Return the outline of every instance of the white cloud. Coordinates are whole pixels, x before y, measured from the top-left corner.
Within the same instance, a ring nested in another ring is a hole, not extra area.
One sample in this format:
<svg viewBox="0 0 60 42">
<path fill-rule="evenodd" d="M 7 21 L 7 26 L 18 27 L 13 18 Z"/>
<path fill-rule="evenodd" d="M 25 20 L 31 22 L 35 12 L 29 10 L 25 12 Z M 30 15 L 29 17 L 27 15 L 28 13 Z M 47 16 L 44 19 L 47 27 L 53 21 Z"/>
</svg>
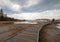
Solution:
<svg viewBox="0 0 60 42">
<path fill-rule="evenodd" d="M 12 5 L 13 4 L 9 1 L 11 0 L 0 0 L 0 7 L 3 7 Z"/>
<path fill-rule="evenodd" d="M 42 0 L 26 0 L 25 3 L 24 7 L 29 7 L 37 4 L 42 2 Z"/>
<path fill-rule="evenodd" d="M 17 4 L 13 4 L 11 8 L 12 10 L 16 11 L 20 11 L 22 8 L 23 7 Z"/>
<path fill-rule="evenodd" d="M 59 19 L 60 17 L 60 10 L 49 10 L 51 11 L 46 11 L 38 13 L 27 13 L 15 14 L 11 14 L 8 16 L 13 17 L 17 19 L 25 19 L 29 20 L 36 19 L 43 19 L 41 18 L 46 19 L 44 18 L 50 19 L 54 19 L 52 18 Z"/>
<path fill-rule="evenodd" d="M 14 1 L 8 0 L 0 0 L 0 8 L 3 8 L 1 7 L 5 8 L 6 7 L 14 11 L 21 11 L 21 9 L 25 7 L 29 7 L 37 4 L 41 1 L 39 0 L 25 0 L 25 1 L 24 5 L 18 4 L 18 2 L 16 3 L 12 2 Z"/>
<path fill-rule="evenodd" d="M 22 13 L 20 14 L 8 14 L 8 17 L 13 17 L 17 19 L 28 19 L 28 20 L 32 19 L 36 19 L 38 15 L 36 15 L 40 13 Z"/>
<path fill-rule="evenodd" d="M 60 10 L 48 10 L 50 11 L 46 10 L 48 11 L 41 12 L 42 16 L 42 18 L 46 18 L 53 19 L 53 18 L 58 19 L 60 18 Z"/>
<path fill-rule="evenodd" d="M 14 11 L 18 11 L 22 9 L 22 6 L 18 4 L 13 3 L 9 0 L 0 0 L 0 6 L 1 8 L 4 7 L 2 8 L 6 7 Z"/>
</svg>

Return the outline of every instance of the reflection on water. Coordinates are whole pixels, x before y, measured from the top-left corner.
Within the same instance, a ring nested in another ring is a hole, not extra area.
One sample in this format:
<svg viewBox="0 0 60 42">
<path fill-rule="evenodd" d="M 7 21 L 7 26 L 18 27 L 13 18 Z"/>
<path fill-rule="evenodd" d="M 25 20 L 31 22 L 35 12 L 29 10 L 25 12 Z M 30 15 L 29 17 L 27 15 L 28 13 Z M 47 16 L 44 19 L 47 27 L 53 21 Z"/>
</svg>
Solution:
<svg viewBox="0 0 60 42">
<path fill-rule="evenodd" d="M 14 22 L 14 24 L 37 24 L 37 22 L 30 22 L 24 21 L 26 22 Z"/>
<path fill-rule="evenodd" d="M 55 26 L 59 29 L 60 29 L 60 23 Z"/>
</svg>

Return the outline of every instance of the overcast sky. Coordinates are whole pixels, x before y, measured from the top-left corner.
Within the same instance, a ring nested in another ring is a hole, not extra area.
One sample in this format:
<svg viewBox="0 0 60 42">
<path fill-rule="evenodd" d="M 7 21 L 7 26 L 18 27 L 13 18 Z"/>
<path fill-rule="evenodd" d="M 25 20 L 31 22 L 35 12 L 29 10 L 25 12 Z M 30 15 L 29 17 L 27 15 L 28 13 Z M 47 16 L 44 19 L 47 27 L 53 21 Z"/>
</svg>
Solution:
<svg viewBox="0 0 60 42">
<path fill-rule="evenodd" d="M 6 12 L 8 13 L 8 16 L 13 17 L 19 19 L 35 19 L 48 18 L 50 19 L 55 18 L 57 19 L 60 18 L 60 0 L 0 0 L 0 8 L 1 8 Z"/>
</svg>

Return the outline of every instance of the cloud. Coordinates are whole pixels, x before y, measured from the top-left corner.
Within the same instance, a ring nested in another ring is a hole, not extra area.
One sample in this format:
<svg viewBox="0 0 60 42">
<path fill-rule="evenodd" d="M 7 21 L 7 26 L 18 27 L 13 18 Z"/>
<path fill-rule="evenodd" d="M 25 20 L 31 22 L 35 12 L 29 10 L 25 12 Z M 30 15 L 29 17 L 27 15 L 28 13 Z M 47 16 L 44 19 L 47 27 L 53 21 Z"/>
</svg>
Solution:
<svg viewBox="0 0 60 42">
<path fill-rule="evenodd" d="M 9 1 L 11 0 L 0 0 L 0 7 L 4 7 L 12 5 L 13 4 Z"/>
<path fill-rule="evenodd" d="M 35 15 L 40 13 L 22 13 L 20 14 L 9 14 L 8 17 L 13 17 L 17 19 L 26 19 L 27 20 L 36 19 L 38 15 Z"/>
<path fill-rule="evenodd" d="M 55 9 L 60 9 L 60 3 L 56 4 L 51 7 Z"/>
<path fill-rule="evenodd" d="M 25 5 L 26 7 L 25 7 L 22 9 L 23 12 L 41 12 L 41 11 L 46 11 L 46 10 L 55 10 L 55 9 L 60 9 L 60 0 L 42 0 L 43 1 L 39 0 L 39 2 L 35 4 L 33 4 L 34 1 L 32 1 L 31 5 L 27 4 Z M 27 3 L 29 2 L 27 1 Z M 36 1 L 37 2 L 37 1 Z M 28 7 L 27 7 L 28 6 Z"/>
<path fill-rule="evenodd" d="M 26 12 L 25 13 L 29 12 L 30 13 L 35 12 L 39 12 L 49 10 L 60 9 L 60 0 L 0 0 L 0 8 L 4 8 L 5 9 L 6 8 L 5 12 L 7 9 L 8 11 L 6 12 L 11 11 L 11 13 L 16 12 L 14 13 L 24 12 L 22 13 Z"/>
<path fill-rule="evenodd" d="M 47 6 L 44 8 L 50 9 L 48 10 L 60 9 L 60 0 L 45 0 L 43 3 L 44 6 Z"/>
<path fill-rule="evenodd" d="M 14 1 L 8 0 L 0 0 L 0 7 L 3 8 L 1 7 L 5 8 L 6 7 L 12 11 L 17 11 L 18 12 L 22 11 L 22 8 L 30 7 L 35 5 L 39 3 L 41 1 L 39 0 L 23 0 L 23 1 L 21 0 L 12 0 Z M 23 2 L 24 1 L 24 4 L 22 3 L 20 3 L 20 1 Z M 3 4 L 2 5 L 2 3 L 3 3 Z M 23 5 L 22 6 L 22 4 L 23 4 Z"/>
<path fill-rule="evenodd" d="M 60 10 L 47 10 L 47 11 L 36 13 L 25 13 L 15 14 L 11 14 L 7 16 L 12 17 L 13 17 L 17 19 L 24 19 L 28 20 L 39 19 L 47 19 L 45 18 L 50 19 L 54 19 L 52 18 L 59 19 L 60 17 L 60 13 L 59 15 L 60 11 Z"/>
<path fill-rule="evenodd" d="M 23 6 L 24 7 L 30 7 L 36 5 L 37 5 L 37 4 L 42 2 L 42 0 L 10 0 L 14 3 L 17 3 Z"/>
<path fill-rule="evenodd" d="M 24 7 L 30 7 L 36 5 L 40 2 L 41 4 L 42 0 L 25 0 L 25 4 Z"/>
<path fill-rule="evenodd" d="M 46 18 L 53 19 L 53 18 L 58 19 L 60 18 L 60 10 L 48 10 L 41 13 L 42 14 L 42 18 Z"/>
<path fill-rule="evenodd" d="M 17 4 L 13 4 L 11 8 L 12 10 L 16 11 L 20 11 L 22 8 L 23 7 Z"/>
<path fill-rule="evenodd" d="M 0 0 L 0 7 L 3 8 L 1 7 L 5 8 L 6 7 L 13 11 L 20 11 L 22 8 L 22 6 L 18 4 L 16 4 L 12 2 L 9 0 Z"/>
</svg>

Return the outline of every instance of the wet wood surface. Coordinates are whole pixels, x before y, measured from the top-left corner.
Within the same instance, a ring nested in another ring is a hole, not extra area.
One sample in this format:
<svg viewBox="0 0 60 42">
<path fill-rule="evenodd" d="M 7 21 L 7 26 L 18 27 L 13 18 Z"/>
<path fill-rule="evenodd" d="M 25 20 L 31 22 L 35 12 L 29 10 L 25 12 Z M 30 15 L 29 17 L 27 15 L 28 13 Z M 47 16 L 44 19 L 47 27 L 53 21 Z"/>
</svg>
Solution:
<svg viewBox="0 0 60 42">
<path fill-rule="evenodd" d="M 18 33 L 17 34 L 17 35 L 4 41 L 5 42 L 38 42 L 38 37 L 39 31 L 44 24 L 45 23 L 41 24 L 43 23 L 39 24 L 31 25 L 23 25 L 23 26 L 25 29 Z M 21 26 L 22 26 L 22 25 L 21 24 Z"/>
</svg>

